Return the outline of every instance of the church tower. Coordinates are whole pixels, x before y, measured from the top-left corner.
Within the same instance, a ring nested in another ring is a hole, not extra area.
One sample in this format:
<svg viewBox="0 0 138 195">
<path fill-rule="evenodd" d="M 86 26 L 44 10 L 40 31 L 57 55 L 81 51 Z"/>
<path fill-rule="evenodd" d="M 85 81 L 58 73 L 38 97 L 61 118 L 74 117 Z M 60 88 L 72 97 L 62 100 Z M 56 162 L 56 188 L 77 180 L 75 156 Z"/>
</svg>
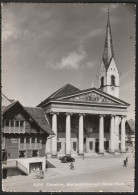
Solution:
<svg viewBox="0 0 138 195">
<path fill-rule="evenodd" d="M 105 92 L 118 98 L 119 98 L 119 74 L 114 58 L 113 45 L 112 40 L 111 29 L 109 15 L 109 9 L 108 11 L 108 18 L 106 30 L 106 34 L 104 50 L 102 61 L 99 73 L 99 89 Z"/>
</svg>

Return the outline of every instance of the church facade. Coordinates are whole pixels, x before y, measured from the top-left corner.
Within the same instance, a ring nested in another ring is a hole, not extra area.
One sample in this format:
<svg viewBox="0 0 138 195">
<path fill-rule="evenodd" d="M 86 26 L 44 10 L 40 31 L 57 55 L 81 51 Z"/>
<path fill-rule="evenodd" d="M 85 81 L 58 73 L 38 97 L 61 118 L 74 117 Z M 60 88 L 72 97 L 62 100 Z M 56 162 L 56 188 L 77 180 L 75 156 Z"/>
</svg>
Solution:
<svg viewBox="0 0 138 195">
<path fill-rule="evenodd" d="M 106 34 L 104 50 L 103 57 L 99 73 L 99 89 L 94 88 L 90 88 L 85 90 L 81 90 L 69 84 L 65 85 L 50 96 L 45 100 L 37 106 L 43 108 L 47 116 L 47 118 L 52 129 L 55 134 L 52 139 L 47 140 L 46 153 L 54 157 L 63 154 L 70 155 L 84 155 L 92 153 L 97 153 L 102 154 L 106 152 L 114 153 L 117 152 L 125 152 L 125 125 L 127 113 L 127 109 L 129 104 L 119 99 L 119 74 L 117 66 L 114 59 L 113 46 L 112 39 L 110 21 L 108 12 L 108 18 L 106 30 Z"/>
</svg>

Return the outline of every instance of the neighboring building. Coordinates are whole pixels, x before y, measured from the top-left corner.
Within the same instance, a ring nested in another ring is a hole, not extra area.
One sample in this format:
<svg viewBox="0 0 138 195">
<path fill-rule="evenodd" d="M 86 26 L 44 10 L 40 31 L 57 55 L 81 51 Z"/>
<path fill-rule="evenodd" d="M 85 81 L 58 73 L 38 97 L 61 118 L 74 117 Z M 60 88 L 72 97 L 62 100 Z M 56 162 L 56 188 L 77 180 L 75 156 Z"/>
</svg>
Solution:
<svg viewBox="0 0 138 195">
<path fill-rule="evenodd" d="M 6 107 L 3 111 L 3 121 L 2 138 L 3 160 L 2 158 L 3 165 L 3 177 L 21 174 L 21 173 L 28 174 L 38 169 L 44 170 L 46 166 L 45 151 L 46 142 L 49 135 L 54 135 L 53 131 L 49 125 L 44 112 L 43 109 L 35 107 L 24 107 L 17 101 L 16 101 Z"/>
<path fill-rule="evenodd" d="M 126 131 L 126 144 L 127 146 L 131 146 L 134 147 L 135 145 L 135 122 L 132 118 L 131 120 L 127 120 L 125 125 Z"/>
<path fill-rule="evenodd" d="M 114 59 L 113 47 L 112 40 L 110 22 L 108 13 L 108 19 L 106 31 L 106 35 L 104 51 L 103 58 L 101 66 L 99 73 L 99 89 L 93 88 L 81 90 L 69 84 L 65 85 L 50 96 L 45 100 L 37 106 L 43 108 L 48 118 L 50 124 L 56 136 L 47 142 L 46 150 L 47 154 L 54 156 L 65 154 L 69 155 L 72 154 L 86 155 L 88 154 L 97 152 L 102 154 L 106 152 L 114 153 L 117 151 L 124 152 L 126 151 L 125 142 L 125 123 L 126 119 L 127 111 L 129 104 L 119 99 L 119 72 Z M 121 137 L 119 141 L 119 125 L 121 125 Z M 119 148 L 119 142 L 121 142 L 121 148 Z"/>
<path fill-rule="evenodd" d="M 2 95 L 2 108 L 7 106 L 13 102 L 14 102 L 14 100 L 8 99 L 3 93 Z"/>
</svg>

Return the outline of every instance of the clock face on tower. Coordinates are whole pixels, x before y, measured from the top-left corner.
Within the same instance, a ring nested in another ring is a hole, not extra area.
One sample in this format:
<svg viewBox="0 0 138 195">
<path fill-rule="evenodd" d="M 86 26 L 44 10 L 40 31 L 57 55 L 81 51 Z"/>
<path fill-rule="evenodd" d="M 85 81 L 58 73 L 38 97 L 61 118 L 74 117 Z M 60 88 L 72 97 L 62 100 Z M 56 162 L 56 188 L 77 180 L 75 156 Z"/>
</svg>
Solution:
<svg viewBox="0 0 138 195">
<path fill-rule="evenodd" d="M 113 90 L 116 88 L 114 87 L 110 88 Z"/>
</svg>

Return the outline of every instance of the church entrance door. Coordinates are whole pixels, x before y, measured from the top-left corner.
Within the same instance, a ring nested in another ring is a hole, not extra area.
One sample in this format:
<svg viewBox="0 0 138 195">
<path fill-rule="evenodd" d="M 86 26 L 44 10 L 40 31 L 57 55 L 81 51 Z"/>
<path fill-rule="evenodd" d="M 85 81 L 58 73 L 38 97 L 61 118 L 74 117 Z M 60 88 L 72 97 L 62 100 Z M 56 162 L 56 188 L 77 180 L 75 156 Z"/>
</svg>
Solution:
<svg viewBox="0 0 138 195">
<path fill-rule="evenodd" d="M 106 152 L 109 152 L 109 141 L 105 141 L 104 143 L 104 147 Z"/>
<path fill-rule="evenodd" d="M 99 141 L 96 141 L 95 144 L 95 152 L 98 153 L 99 151 Z"/>
<path fill-rule="evenodd" d="M 86 138 L 84 138 L 84 143 L 83 141 L 84 145 L 84 154 L 86 151 Z"/>
</svg>

